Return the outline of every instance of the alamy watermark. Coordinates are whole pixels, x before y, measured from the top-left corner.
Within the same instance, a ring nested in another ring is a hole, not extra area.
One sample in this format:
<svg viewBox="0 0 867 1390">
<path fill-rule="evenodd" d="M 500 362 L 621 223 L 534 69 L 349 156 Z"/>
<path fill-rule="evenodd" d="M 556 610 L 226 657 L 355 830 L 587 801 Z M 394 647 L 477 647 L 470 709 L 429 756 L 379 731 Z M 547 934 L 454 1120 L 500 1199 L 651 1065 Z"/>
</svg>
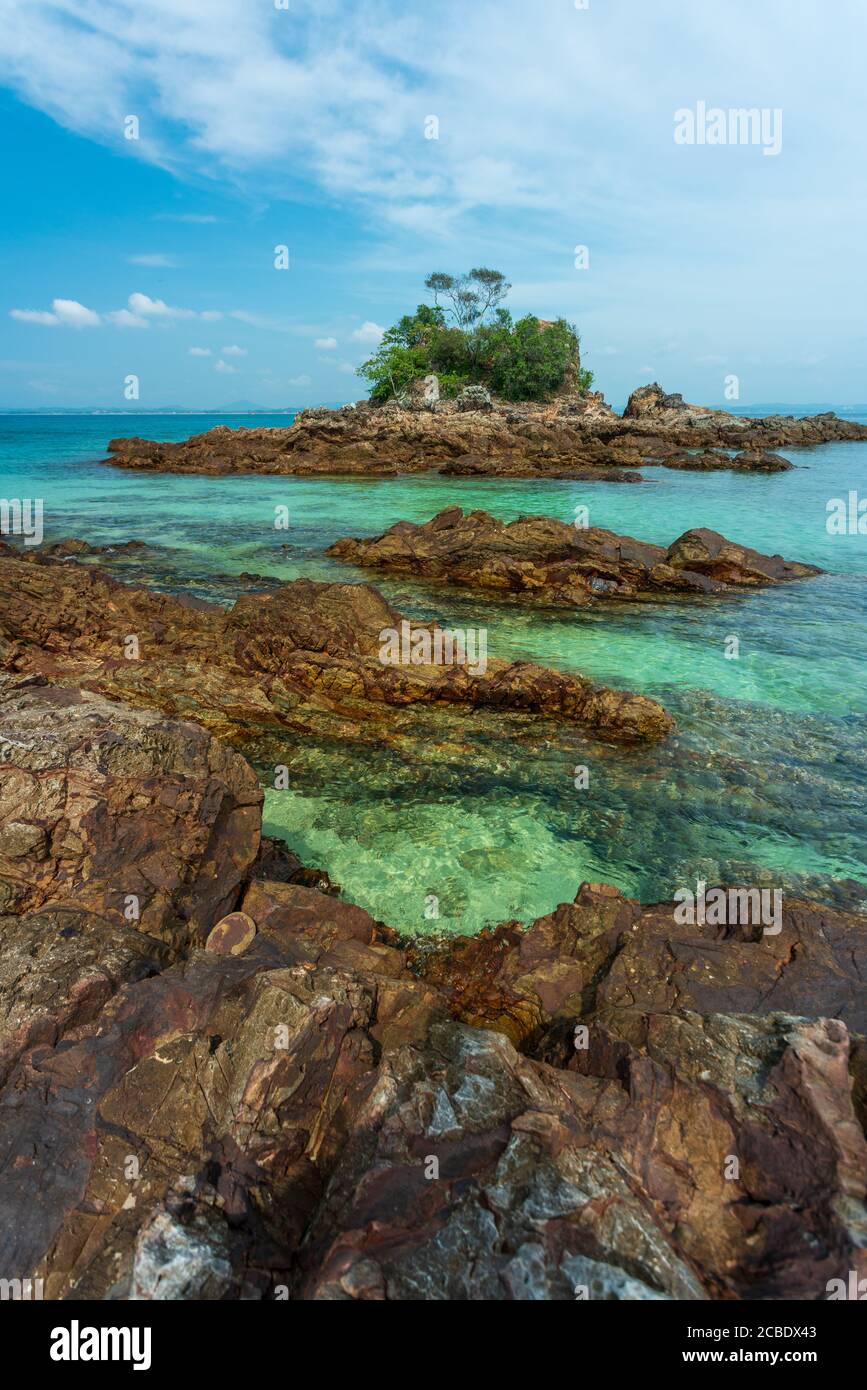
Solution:
<svg viewBox="0 0 867 1390">
<path fill-rule="evenodd" d="M 23 537 L 25 545 L 40 545 L 43 539 L 43 499 L 11 499 L 1 498 L 0 503 L 0 535 L 19 535 Z"/>
<path fill-rule="evenodd" d="M 680 925 L 731 925 L 762 926 L 764 936 L 778 936 L 782 929 L 782 891 L 778 889 L 738 888 L 707 888 L 706 882 L 698 880 L 695 892 L 688 888 L 678 889 L 673 896 L 677 906 L 674 913 L 674 921 Z"/>
<path fill-rule="evenodd" d="M 380 647 L 379 658 L 383 665 L 420 665 L 465 666 L 471 675 L 484 674 L 487 668 L 487 628 L 450 629 L 415 627 L 405 618 L 399 628 L 385 628 L 379 632 Z"/>
<path fill-rule="evenodd" d="M 733 145 L 744 146 L 761 146 L 763 156 L 778 156 L 782 150 L 783 130 L 783 112 L 781 108 L 731 108 L 711 107 L 703 100 L 698 100 L 694 108 L 680 108 L 674 112 L 674 142 L 680 145 L 719 146 Z"/>
<path fill-rule="evenodd" d="M 850 488 L 846 498 L 830 498 L 826 504 L 826 530 L 829 535 L 867 535 L 867 497 L 860 498 L 857 490 Z"/>
<path fill-rule="evenodd" d="M 9 1279 L 3 1277 L 0 1281 L 0 1301 L 40 1301 L 44 1299 L 44 1282 L 42 1278 L 17 1278 Z"/>
</svg>

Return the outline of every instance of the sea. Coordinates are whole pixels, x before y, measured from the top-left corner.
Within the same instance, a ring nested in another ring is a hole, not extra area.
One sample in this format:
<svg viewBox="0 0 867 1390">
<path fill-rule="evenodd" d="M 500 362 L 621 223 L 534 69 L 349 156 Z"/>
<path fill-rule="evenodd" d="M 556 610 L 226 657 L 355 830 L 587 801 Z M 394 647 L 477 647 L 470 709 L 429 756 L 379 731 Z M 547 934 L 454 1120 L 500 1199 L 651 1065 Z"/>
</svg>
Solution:
<svg viewBox="0 0 867 1390">
<path fill-rule="evenodd" d="M 453 735 L 433 726 L 411 748 L 320 742 L 293 734 L 254 761 L 265 789 L 265 829 L 342 885 L 345 897 L 405 931 L 473 933 L 506 919 L 527 922 L 572 898 L 583 880 L 607 882 L 648 903 L 700 881 L 765 887 L 847 908 L 867 908 L 867 535 L 829 533 L 827 521 L 833 499 L 867 498 L 867 441 L 786 451 L 796 470 L 772 475 L 644 469 L 645 484 L 439 477 L 436 473 L 394 478 L 146 475 L 106 465 L 106 443 L 115 434 L 175 441 L 218 425 L 288 427 L 292 414 L 17 414 L 0 415 L 0 497 L 43 499 L 46 540 L 76 535 L 97 545 L 138 538 L 154 548 L 131 556 L 112 572 L 134 583 L 229 604 L 246 588 L 237 578 L 245 570 L 278 578 L 370 583 L 371 576 L 323 553 L 340 536 L 376 535 L 401 518 L 423 522 L 448 505 L 485 509 L 504 520 L 539 513 L 571 522 L 580 506 L 589 508 L 589 523 L 665 545 L 691 527 L 709 527 L 740 543 L 822 567 L 818 578 L 733 596 L 544 612 L 396 577 L 374 579 L 389 601 L 410 615 L 458 627 L 486 627 L 490 656 L 538 662 L 655 697 L 677 718 L 677 734 L 651 749 L 611 748 L 570 729 L 541 726 L 536 736 L 512 722 L 456 714 Z M 867 423 L 867 407 L 836 407 L 840 415 Z M 288 785 L 274 788 L 273 765 L 288 767 Z M 276 508 L 288 508 L 288 529 L 275 529 Z M 744 413 L 764 414 L 785 408 L 772 403 Z"/>
</svg>

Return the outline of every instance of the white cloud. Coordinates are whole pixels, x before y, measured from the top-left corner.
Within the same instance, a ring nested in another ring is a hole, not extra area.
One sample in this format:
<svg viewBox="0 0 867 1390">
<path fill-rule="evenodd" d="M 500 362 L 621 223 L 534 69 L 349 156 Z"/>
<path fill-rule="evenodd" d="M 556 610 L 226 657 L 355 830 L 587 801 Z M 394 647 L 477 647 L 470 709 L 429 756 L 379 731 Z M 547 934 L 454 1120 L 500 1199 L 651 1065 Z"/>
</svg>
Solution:
<svg viewBox="0 0 867 1390">
<path fill-rule="evenodd" d="M 221 320 L 223 316 L 222 312 L 209 310 L 200 312 L 186 308 L 171 306 L 161 299 L 155 299 L 140 292 L 133 292 L 128 299 L 129 309 L 134 315 L 148 319 L 164 320 L 197 319 L 205 322 Z"/>
<path fill-rule="evenodd" d="M 306 374 L 303 374 L 289 379 L 289 385 L 302 387 L 311 385 L 311 378 Z"/>
<path fill-rule="evenodd" d="M 336 338 L 332 337 L 316 338 L 314 345 L 317 350 L 335 350 L 338 346 L 338 342 Z"/>
<path fill-rule="evenodd" d="M 109 321 L 121 327 L 136 328 L 148 328 L 149 324 L 147 319 L 126 309 L 109 312 L 106 317 Z"/>
<path fill-rule="evenodd" d="M 220 359 L 215 363 L 215 371 L 222 374 L 235 374 L 238 372 L 238 368 L 232 364 L 226 363 L 224 360 Z"/>
<path fill-rule="evenodd" d="M 170 256 L 162 253 L 144 253 L 127 257 L 128 264 L 149 268 L 177 268 L 177 261 Z"/>
<path fill-rule="evenodd" d="M 237 345 L 230 345 L 222 348 L 221 352 L 223 356 L 243 357 L 248 355 L 248 350 Z"/>
<path fill-rule="evenodd" d="M 142 138 L 129 153 L 197 174 L 241 176 L 268 193 L 288 193 L 298 177 L 312 178 L 335 197 L 353 196 L 408 229 L 449 231 L 450 219 L 473 208 L 575 209 L 579 189 L 582 212 L 622 199 L 633 207 L 645 188 L 659 186 L 660 171 L 646 153 L 665 147 L 682 192 L 684 168 L 700 167 L 673 148 L 672 113 L 697 91 L 741 101 L 741 92 L 756 92 L 755 102 L 810 116 L 802 126 L 802 147 L 823 150 L 839 172 L 850 166 L 860 147 L 859 122 L 840 123 L 835 106 L 859 110 L 865 14 L 855 0 L 833 7 L 799 6 L 799 24 L 786 26 L 792 0 L 734 0 L 713 9 L 662 0 L 625 27 L 619 6 L 600 6 L 587 15 L 567 4 L 527 5 L 521 0 L 441 0 L 437 6 L 408 8 L 394 0 L 369 0 L 352 8 L 335 0 L 298 8 L 291 25 L 274 23 L 273 6 L 210 0 L 205 24 L 200 0 L 148 0 L 148 5 L 120 5 L 107 0 L 43 0 L 38 6 L 0 0 L 4 47 L 0 73 L 19 95 L 70 128 L 117 147 L 125 113 L 142 115 Z M 834 53 L 834 85 L 825 101 L 814 92 L 814 52 Z M 161 219 L 203 223 L 216 220 L 211 214 L 164 212 Z M 430 112 L 440 117 L 440 139 L 424 139 L 424 120 Z M 732 186 L 724 179 L 716 196 L 731 202 Z"/>
<path fill-rule="evenodd" d="M 99 314 L 83 305 L 79 301 L 55 298 L 52 302 L 52 309 L 62 323 L 75 327 L 98 327 L 101 321 Z"/>
<path fill-rule="evenodd" d="M 100 315 L 77 301 L 58 298 L 54 298 L 51 311 L 29 310 L 14 309 L 10 311 L 10 316 L 20 321 L 50 326 L 63 325 L 79 328 L 100 326 L 101 320 Z"/>
<path fill-rule="evenodd" d="M 54 314 L 49 311 L 21 309 L 12 309 L 9 316 L 19 321 L 46 326 L 52 326 L 60 323 L 60 319 Z"/>
<path fill-rule="evenodd" d="M 190 318 L 195 317 L 194 311 L 171 307 L 161 299 L 154 299 L 140 292 L 133 292 L 128 299 L 129 308 L 134 314 L 149 318 Z"/>
<path fill-rule="evenodd" d="M 194 346 L 188 349 L 188 355 L 196 357 L 207 357 L 212 356 L 211 349 Z"/>
<path fill-rule="evenodd" d="M 339 372 L 355 374 L 356 370 L 356 365 L 350 362 L 341 362 L 338 367 Z"/>
<path fill-rule="evenodd" d="M 385 330 L 374 322 L 370 321 L 365 321 L 360 328 L 354 331 L 351 336 L 356 341 L 367 344 L 378 345 L 382 338 Z"/>
<path fill-rule="evenodd" d="M 108 322 L 120 328 L 148 328 L 152 322 L 197 319 L 205 323 L 223 319 L 222 311 L 197 311 L 168 305 L 163 299 L 156 299 L 135 291 L 128 298 L 128 307 L 110 311 L 102 315 L 74 300 L 57 298 L 53 300 L 51 310 L 10 309 L 10 316 L 18 321 L 46 326 L 95 327 Z M 246 350 L 236 346 L 231 346 L 223 350 L 226 354 L 236 356 L 245 355 Z"/>
</svg>

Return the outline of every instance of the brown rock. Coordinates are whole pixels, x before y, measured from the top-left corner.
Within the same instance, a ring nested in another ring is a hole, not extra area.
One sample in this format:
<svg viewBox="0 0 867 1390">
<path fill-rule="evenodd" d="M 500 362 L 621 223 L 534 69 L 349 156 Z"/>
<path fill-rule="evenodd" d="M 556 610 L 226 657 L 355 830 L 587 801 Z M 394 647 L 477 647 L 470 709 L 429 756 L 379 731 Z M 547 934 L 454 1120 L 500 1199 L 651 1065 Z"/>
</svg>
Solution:
<svg viewBox="0 0 867 1390">
<path fill-rule="evenodd" d="M 301 579 L 271 594 L 244 595 L 229 611 L 124 586 L 95 570 L 74 564 L 0 556 L 0 666 L 57 681 L 84 684 L 104 695 L 200 722 L 215 734 L 243 743 L 269 729 L 310 731 L 335 737 L 385 738 L 399 723 L 399 709 L 419 703 L 465 711 L 476 708 L 499 709 L 582 724 L 607 739 L 654 741 L 672 732 L 673 721 L 655 700 L 594 686 L 586 679 L 526 663 L 467 658 L 437 624 L 409 623 L 371 586 L 314 583 Z M 384 645 L 383 632 L 404 634 L 398 660 Z M 130 660 L 130 635 L 136 643 Z"/>
<path fill-rule="evenodd" d="M 256 935 L 256 924 L 245 912 L 233 912 L 222 918 L 210 932 L 205 944 L 205 950 L 218 955 L 238 955 L 247 949 Z"/>
<path fill-rule="evenodd" d="M 0 688 L 0 737 L 6 758 L 0 763 L 0 898 L 4 911 L 25 914 L 69 910 L 97 915 L 116 928 L 131 927 L 178 947 L 203 941 L 209 929 L 234 903 L 257 850 L 262 796 L 256 777 L 243 758 L 196 726 L 165 718 L 155 711 L 130 709 L 85 691 L 7 680 Z"/>
<path fill-rule="evenodd" d="M 438 470 L 457 475 L 483 473 L 495 476 L 539 476 L 633 482 L 639 478 L 628 471 L 640 465 L 649 448 L 669 448 L 673 457 L 685 449 L 733 448 L 760 457 L 772 448 L 809 446 L 834 440 L 867 438 L 867 427 L 826 414 L 800 419 L 778 416 L 758 420 L 690 405 L 654 384 L 634 392 L 622 418 L 597 397 L 561 397 L 549 403 L 495 402 L 492 409 L 466 410 L 451 401 L 408 403 L 405 409 L 394 400 L 379 408 L 366 403 L 333 411 L 321 408 L 300 413 L 291 427 L 231 430 L 224 425 L 179 443 L 162 443 L 134 438 L 109 441 L 110 463 L 132 470 L 226 475 L 238 473 L 309 474 L 316 473 L 390 475 Z M 686 463 L 674 466 L 720 466 L 767 469 L 789 464 L 731 460 L 723 464 Z"/>
<path fill-rule="evenodd" d="M 357 565 L 519 598 L 524 601 L 571 606 L 606 600 L 660 597 L 673 592 L 700 595 L 818 575 L 815 567 L 765 555 L 735 543 L 710 530 L 694 529 L 677 538 L 667 549 L 598 528 L 582 529 L 551 518 L 533 516 L 505 524 L 483 511 L 464 512 L 458 507 L 449 507 L 423 525 L 400 521 L 374 539 L 343 538 L 331 546 L 327 553 Z"/>
</svg>

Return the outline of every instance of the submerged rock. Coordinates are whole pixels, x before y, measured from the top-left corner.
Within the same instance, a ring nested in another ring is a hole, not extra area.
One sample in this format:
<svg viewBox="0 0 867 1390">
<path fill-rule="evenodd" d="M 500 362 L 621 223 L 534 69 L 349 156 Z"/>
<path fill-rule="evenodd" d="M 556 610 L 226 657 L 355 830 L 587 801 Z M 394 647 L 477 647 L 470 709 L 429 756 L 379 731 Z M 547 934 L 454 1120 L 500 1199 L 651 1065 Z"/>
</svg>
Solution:
<svg viewBox="0 0 867 1390">
<path fill-rule="evenodd" d="M 349 538 L 333 543 L 327 553 L 355 564 L 481 590 L 489 590 L 535 602 L 572 605 L 602 600 L 658 597 L 667 594 L 712 594 L 812 576 L 821 572 L 815 567 L 761 554 L 707 529 L 691 529 L 666 548 L 597 528 L 582 529 L 548 517 L 525 517 L 507 524 L 482 511 L 465 512 L 452 506 L 422 525 L 401 520 L 380 536 L 369 540 Z"/>
</svg>

